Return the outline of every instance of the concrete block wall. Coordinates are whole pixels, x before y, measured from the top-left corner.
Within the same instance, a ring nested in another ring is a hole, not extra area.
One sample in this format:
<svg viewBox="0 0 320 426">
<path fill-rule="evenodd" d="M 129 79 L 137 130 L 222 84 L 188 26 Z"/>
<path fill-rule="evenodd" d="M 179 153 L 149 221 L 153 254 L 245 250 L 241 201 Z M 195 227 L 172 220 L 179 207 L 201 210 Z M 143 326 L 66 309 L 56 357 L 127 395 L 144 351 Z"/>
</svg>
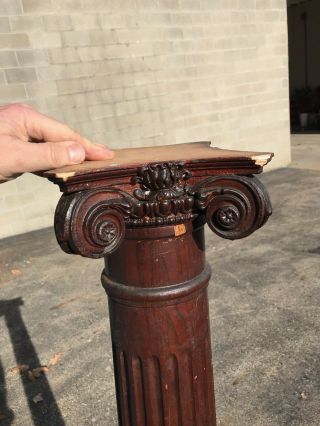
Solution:
<svg viewBox="0 0 320 426">
<path fill-rule="evenodd" d="M 271 167 L 285 166 L 290 161 L 286 0 L 0 0 L 0 103 L 22 102 L 31 104 L 42 112 L 65 122 L 93 141 L 106 144 L 113 148 L 155 145 L 201 140 L 212 140 L 215 146 L 234 149 L 274 151 L 276 156 Z M 12 182 L 0 186 L 0 238 L 52 225 L 53 213 L 59 196 L 58 189 L 50 183 L 31 175 L 25 175 Z"/>
</svg>

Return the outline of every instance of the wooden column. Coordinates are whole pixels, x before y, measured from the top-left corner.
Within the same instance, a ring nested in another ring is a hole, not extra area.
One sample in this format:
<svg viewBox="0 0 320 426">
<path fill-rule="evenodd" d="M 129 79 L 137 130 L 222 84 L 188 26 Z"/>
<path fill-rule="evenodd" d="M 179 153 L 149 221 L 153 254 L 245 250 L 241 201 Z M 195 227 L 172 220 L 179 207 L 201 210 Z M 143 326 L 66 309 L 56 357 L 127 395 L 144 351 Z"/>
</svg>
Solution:
<svg viewBox="0 0 320 426">
<path fill-rule="evenodd" d="M 108 294 L 114 356 L 120 425 L 128 425 L 215 425 L 215 418 L 208 307 L 207 287 L 210 276 L 210 267 L 205 264 L 204 251 L 203 223 L 194 224 L 190 222 L 186 225 L 166 226 L 146 229 L 140 228 L 127 231 L 121 247 L 106 260 L 108 264 L 102 276 L 102 282 Z"/>
<path fill-rule="evenodd" d="M 45 175 L 58 184 L 64 193 L 57 207 L 55 221 L 57 239 L 64 251 L 94 258 L 105 257 L 105 268 L 102 274 L 102 283 L 108 295 L 119 421 L 120 426 L 216 426 L 207 289 L 211 273 L 205 258 L 204 227 L 205 222 L 220 237 L 233 239 L 246 237 L 264 224 L 271 212 L 269 199 L 261 183 L 254 177 L 271 158 L 273 154 L 226 151 L 210 148 L 208 143 L 196 143 L 144 149 L 118 150 L 115 159 L 103 163 L 93 162 L 49 172 Z"/>
</svg>

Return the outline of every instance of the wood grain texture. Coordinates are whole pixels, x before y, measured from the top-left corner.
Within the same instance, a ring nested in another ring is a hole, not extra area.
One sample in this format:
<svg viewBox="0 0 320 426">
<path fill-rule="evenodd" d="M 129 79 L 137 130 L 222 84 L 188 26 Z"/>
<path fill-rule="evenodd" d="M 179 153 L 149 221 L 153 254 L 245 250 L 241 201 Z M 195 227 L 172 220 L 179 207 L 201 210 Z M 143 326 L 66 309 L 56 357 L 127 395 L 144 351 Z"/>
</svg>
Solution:
<svg viewBox="0 0 320 426">
<path fill-rule="evenodd" d="M 181 146 L 149 148 L 144 150 L 123 150 L 116 154 L 114 163 L 88 164 L 47 173 L 48 177 L 64 192 L 56 209 L 55 228 L 57 239 L 63 251 L 93 258 L 105 257 L 105 267 L 101 279 L 108 296 L 119 422 L 120 426 L 216 426 L 207 288 L 211 273 L 205 259 L 204 226 L 206 222 L 212 231 L 222 238 L 235 239 L 246 237 L 264 225 L 271 214 L 270 200 L 263 186 L 253 174 L 260 173 L 264 165 L 273 155 L 219 150 L 210 148 L 208 142 Z"/>
<path fill-rule="evenodd" d="M 181 283 L 175 269 L 176 259 L 167 258 L 167 268 L 171 273 L 169 278 L 176 283 L 169 286 L 160 287 L 161 277 L 157 287 L 132 289 L 127 285 L 117 283 L 111 279 L 117 268 L 109 267 L 102 276 L 102 281 L 109 298 L 109 307 L 114 355 L 117 396 L 120 425 L 159 426 L 212 426 L 216 424 L 215 415 L 209 321 L 207 287 L 211 269 L 207 266 L 197 275 L 190 271 L 189 280 Z M 134 242 L 139 245 L 139 239 Z M 128 270 L 128 277 L 132 275 Z"/>
</svg>

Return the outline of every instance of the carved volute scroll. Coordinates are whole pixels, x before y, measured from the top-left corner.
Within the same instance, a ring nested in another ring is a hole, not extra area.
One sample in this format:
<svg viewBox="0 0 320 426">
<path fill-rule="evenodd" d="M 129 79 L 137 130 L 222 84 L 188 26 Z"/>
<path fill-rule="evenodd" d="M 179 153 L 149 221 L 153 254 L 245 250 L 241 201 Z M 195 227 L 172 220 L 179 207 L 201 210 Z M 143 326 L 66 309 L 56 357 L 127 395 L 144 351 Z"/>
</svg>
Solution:
<svg viewBox="0 0 320 426">
<path fill-rule="evenodd" d="M 204 213 L 210 229 L 220 237 L 233 240 L 243 238 L 249 235 L 262 226 L 266 222 L 272 211 L 270 199 L 261 182 L 254 176 L 220 176 L 209 178 L 196 184 L 193 188 L 195 196 L 195 204 L 196 208 Z"/>
<path fill-rule="evenodd" d="M 191 172 L 186 169 L 183 162 L 165 162 L 145 165 L 138 168 L 137 172 L 125 190 L 118 186 L 108 186 L 96 189 L 90 189 L 63 195 L 57 207 L 55 221 L 55 228 L 58 241 L 64 251 L 94 258 L 102 257 L 117 249 L 125 235 L 125 228 L 174 225 L 186 222 L 204 215 L 211 230 L 222 238 L 235 239 L 246 237 L 264 224 L 272 212 L 269 198 L 261 182 L 253 176 L 230 175 L 226 176 L 213 176 L 203 179 L 194 179 Z"/>
<path fill-rule="evenodd" d="M 57 239 L 62 249 L 68 253 L 79 254 L 85 257 L 94 258 L 99 258 L 113 251 L 118 247 L 122 240 L 125 232 L 125 227 L 124 218 L 119 206 L 121 206 L 124 212 L 126 208 L 125 203 L 117 205 L 117 200 L 108 199 L 111 191 L 107 189 L 83 191 L 78 193 L 62 195 L 57 207 L 55 217 L 55 231 Z"/>
</svg>

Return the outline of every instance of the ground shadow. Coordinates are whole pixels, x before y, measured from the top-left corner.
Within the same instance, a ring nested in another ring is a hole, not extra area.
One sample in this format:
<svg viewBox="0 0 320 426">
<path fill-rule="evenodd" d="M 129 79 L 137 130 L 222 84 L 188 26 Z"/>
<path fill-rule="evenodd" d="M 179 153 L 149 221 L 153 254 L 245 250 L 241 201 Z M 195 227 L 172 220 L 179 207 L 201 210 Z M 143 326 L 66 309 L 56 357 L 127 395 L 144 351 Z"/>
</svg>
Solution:
<svg viewBox="0 0 320 426">
<path fill-rule="evenodd" d="M 7 405 L 7 396 L 5 380 L 5 373 L 2 365 L 1 358 L 0 359 L 0 424 L 4 426 L 11 425 L 13 421 L 14 417 L 14 415 Z"/>
<path fill-rule="evenodd" d="M 22 318 L 20 308 L 23 304 L 22 298 L 15 298 L 15 299 L 0 301 L 0 317 L 3 316 L 8 329 L 17 364 L 18 365 L 26 364 L 33 368 L 39 367 L 41 364 L 26 327 Z M 45 375 L 41 376 L 37 381 L 33 382 L 28 379 L 26 375 L 21 375 L 21 379 L 34 426 L 66 426 L 47 379 Z M 14 417 L 13 413 L 7 406 L 6 396 L 5 375 L 0 362 L 0 409 L 8 419 L 2 422 L 0 420 L 1 425 L 6 424 L 10 425 Z M 36 403 L 32 400 L 39 392 L 43 396 L 43 401 Z"/>
</svg>

